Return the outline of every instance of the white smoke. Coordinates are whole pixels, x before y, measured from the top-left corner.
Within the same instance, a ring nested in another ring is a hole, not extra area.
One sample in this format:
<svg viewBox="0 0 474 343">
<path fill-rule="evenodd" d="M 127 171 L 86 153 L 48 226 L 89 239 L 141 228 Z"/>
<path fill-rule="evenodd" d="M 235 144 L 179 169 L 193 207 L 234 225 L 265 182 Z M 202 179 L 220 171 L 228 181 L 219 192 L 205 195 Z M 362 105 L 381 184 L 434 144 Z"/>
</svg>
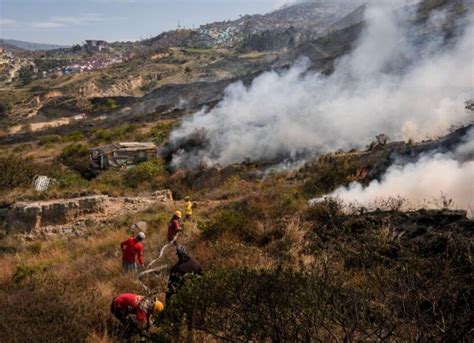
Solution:
<svg viewBox="0 0 474 343">
<path fill-rule="evenodd" d="M 380 181 L 374 180 L 366 187 L 356 181 L 345 187 L 340 187 L 330 194 L 322 198 L 313 199 L 309 203 L 315 203 L 327 197 L 337 198 L 347 205 L 358 207 L 375 208 L 391 199 L 395 198 L 404 200 L 402 208 L 407 209 L 424 207 L 433 208 L 439 207 L 452 200 L 451 206 L 456 208 L 465 209 L 471 217 L 474 215 L 474 127 L 467 132 L 459 146 L 450 153 L 425 155 L 415 163 L 404 164 L 396 163 L 389 168 Z"/>
<path fill-rule="evenodd" d="M 183 122 L 180 128 L 171 134 L 171 143 L 177 143 L 200 131 L 205 131 L 205 144 L 199 148 L 178 151 L 173 157 L 173 165 L 180 167 L 192 167 L 203 163 L 208 165 L 233 163 L 249 159 L 253 161 L 271 161 L 311 154 L 319 154 L 339 149 L 362 148 L 376 135 L 383 132 L 393 139 L 400 140 L 412 139 L 416 140 L 443 135 L 450 126 L 469 123 L 473 116 L 464 109 L 464 101 L 472 97 L 474 86 L 474 61 L 472 53 L 474 49 L 474 32 L 472 20 L 454 47 L 441 48 L 442 39 L 420 42 L 413 42 L 416 29 L 407 25 L 407 17 L 413 14 L 394 10 L 394 6 L 373 4 L 366 11 L 367 27 L 352 52 L 338 61 L 334 72 L 328 77 L 308 70 L 308 60 L 302 59 L 287 71 L 280 73 L 274 71 L 258 76 L 248 88 L 239 82 L 227 87 L 224 100 L 208 113 L 204 109 Z M 427 23 L 435 30 L 444 23 L 443 15 L 439 13 Z"/>
<path fill-rule="evenodd" d="M 474 160 L 474 127 L 467 132 L 467 133 L 463 140 L 464 140 L 464 143 L 456 148 L 455 153 L 456 158 L 461 161 Z"/>
<path fill-rule="evenodd" d="M 400 197 L 406 200 L 403 208 L 431 207 L 435 208 L 440 206 L 440 199 L 451 199 L 453 207 L 467 210 L 472 217 L 474 206 L 474 161 L 459 162 L 451 156 L 445 155 L 436 155 L 429 157 L 425 157 L 416 162 L 405 165 L 392 165 L 380 181 L 374 180 L 365 188 L 359 183 L 355 182 L 346 187 L 340 187 L 328 196 L 340 199 L 345 203 L 370 208 L 377 207 L 380 203 L 389 198 Z"/>
</svg>

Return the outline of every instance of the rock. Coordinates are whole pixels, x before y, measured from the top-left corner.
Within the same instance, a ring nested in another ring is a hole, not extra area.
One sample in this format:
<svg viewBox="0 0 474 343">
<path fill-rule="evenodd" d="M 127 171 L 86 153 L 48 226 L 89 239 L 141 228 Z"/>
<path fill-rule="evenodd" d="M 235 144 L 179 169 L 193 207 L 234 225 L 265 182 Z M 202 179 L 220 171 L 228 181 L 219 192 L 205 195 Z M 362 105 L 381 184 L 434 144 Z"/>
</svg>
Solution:
<svg viewBox="0 0 474 343">
<path fill-rule="evenodd" d="M 153 193 L 152 192 L 153 197 L 157 198 L 158 201 L 163 202 L 172 202 L 173 200 L 173 198 L 171 190 L 167 189 L 165 190 L 160 190 Z"/>
</svg>

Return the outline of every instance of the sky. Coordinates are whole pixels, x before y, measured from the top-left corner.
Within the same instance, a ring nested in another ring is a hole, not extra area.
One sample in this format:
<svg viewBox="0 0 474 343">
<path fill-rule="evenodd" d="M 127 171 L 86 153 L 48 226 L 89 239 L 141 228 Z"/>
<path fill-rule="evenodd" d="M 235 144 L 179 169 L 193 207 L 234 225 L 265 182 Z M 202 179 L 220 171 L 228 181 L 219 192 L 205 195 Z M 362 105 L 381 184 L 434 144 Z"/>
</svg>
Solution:
<svg viewBox="0 0 474 343">
<path fill-rule="evenodd" d="M 0 0 L 0 38 L 6 38 L 41 43 L 69 45 L 81 43 L 87 39 L 101 39 L 109 41 L 123 41 L 143 39 L 158 35 L 162 32 L 178 28 L 178 21 L 182 27 L 190 28 L 215 21 L 237 19 L 240 15 L 249 14 L 266 13 L 280 6 L 284 2 L 277 0 Z"/>
</svg>

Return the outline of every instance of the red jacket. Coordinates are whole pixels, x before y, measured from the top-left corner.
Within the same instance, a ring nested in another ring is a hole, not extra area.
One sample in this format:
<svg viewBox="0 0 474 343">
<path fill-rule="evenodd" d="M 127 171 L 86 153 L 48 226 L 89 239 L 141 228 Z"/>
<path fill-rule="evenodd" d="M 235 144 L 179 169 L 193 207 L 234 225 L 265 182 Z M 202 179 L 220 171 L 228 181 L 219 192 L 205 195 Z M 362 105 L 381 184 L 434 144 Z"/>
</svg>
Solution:
<svg viewBox="0 0 474 343">
<path fill-rule="evenodd" d="M 167 237 L 169 241 L 172 241 L 177 233 L 180 231 L 181 231 L 179 222 L 177 219 L 173 219 L 169 225 L 168 228 L 168 232 Z"/>
<path fill-rule="evenodd" d="M 128 314 L 132 314 L 136 315 L 138 322 L 145 324 L 147 319 L 147 315 L 146 309 L 144 305 L 144 298 L 145 297 L 133 294 L 125 293 L 116 297 L 113 301 L 114 307 Z"/>
<path fill-rule="evenodd" d="M 136 257 L 140 265 L 144 265 L 143 248 L 143 247 L 142 243 L 137 241 L 134 237 L 131 237 L 125 241 L 121 242 L 121 246 L 123 253 L 123 255 L 122 260 L 127 263 L 131 264 L 137 262 Z"/>
</svg>

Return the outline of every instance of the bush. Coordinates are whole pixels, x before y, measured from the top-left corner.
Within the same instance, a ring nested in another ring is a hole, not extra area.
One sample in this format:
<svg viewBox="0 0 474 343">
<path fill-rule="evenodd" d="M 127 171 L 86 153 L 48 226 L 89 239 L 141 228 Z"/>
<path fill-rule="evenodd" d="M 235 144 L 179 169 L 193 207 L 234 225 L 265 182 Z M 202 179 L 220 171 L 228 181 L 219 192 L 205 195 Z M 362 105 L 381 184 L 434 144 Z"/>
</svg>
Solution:
<svg viewBox="0 0 474 343">
<path fill-rule="evenodd" d="M 113 134 L 113 133 L 111 130 L 107 129 L 99 129 L 94 132 L 94 136 L 93 138 L 95 142 L 112 142 Z"/>
<path fill-rule="evenodd" d="M 191 326 L 226 340 L 233 341 L 309 342 L 314 341 L 328 341 L 332 338 L 346 334 L 346 341 L 350 341 L 356 337 L 367 339 L 362 330 L 356 333 L 368 319 L 367 314 L 380 314 L 374 309 L 369 309 L 363 299 L 355 292 L 349 292 L 327 275 L 305 274 L 301 272 L 280 269 L 266 270 L 255 270 L 247 268 L 219 269 L 209 272 L 202 279 L 190 278 L 185 285 L 172 299 L 166 319 L 171 323 L 186 321 Z M 375 326 L 379 320 L 374 318 L 373 325 Z"/>
<path fill-rule="evenodd" d="M 78 131 L 75 131 L 67 135 L 62 138 L 62 142 L 76 142 L 85 139 L 85 137 L 82 132 Z"/>
<path fill-rule="evenodd" d="M 145 182 L 151 182 L 160 175 L 164 174 L 165 170 L 165 166 L 163 160 L 157 158 L 140 164 L 131 168 L 126 171 L 124 175 L 124 179 L 125 185 L 132 188 L 136 188 L 141 184 Z"/>
<path fill-rule="evenodd" d="M 138 125 L 134 124 L 125 124 L 113 129 L 99 129 L 94 132 L 93 140 L 97 143 L 104 142 L 110 143 L 110 142 L 128 137 L 138 129 Z"/>
<path fill-rule="evenodd" d="M 255 238 L 252 231 L 252 227 L 249 219 L 241 213 L 232 209 L 225 209 L 210 223 L 206 226 L 202 228 L 202 235 L 204 239 L 213 240 L 217 239 L 219 237 L 224 233 L 230 233 L 242 238 L 247 241 L 251 241 Z"/>
<path fill-rule="evenodd" d="M 89 160 L 89 152 L 88 147 L 82 144 L 73 144 L 66 147 L 58 157 L 59 161 L 65 165 L 73 170 L 77 171 L 83 177 L 87 179 L 91 179 L 93 175 L 90 169 Z"/>
<path fill-rule="evenodd" d="M 170 123 L 159 123 L 153 127 L 150 132 L 150 135 L 155 143 L 159 145 L 166 141 L 167 140 L 172 129 L 172 124 Z"/>
<path fill-rule="evenodd" d="M 52 166 L 44 173 L 52 178 L 54 178 L 57 182 L 57 186 L 64 189 L 65 188 L 76 187 L 87 186 L 87 181 L 78 173 L 74 171 L 66 170 L 60 166 L 56 168 Z M 54 188 L 50 188 L 51 190 Z"/>
<path fill-rule="evenodd" d="M 120 188 L 124 186 L 123 183 L 123 176 L 121 172 L 119 171 L 113 170 L 109 170 L 103 172 L 97 177 L 94 179 L 94 183 L 99 184 L 105 185 L 109 187 L 113 187 Z"/>
<path fill-rule="evenodd" d="M 47 144 L 57 143 L 61 142 L 62 138 L 60 135 L 48 135 L 40 138 L 38 143 L 40 146 L 49 145 Z"/>
<path fill-rule="evenodd" d="M 266 270 L 257 270 L 246 267 L 213 269 L 200 278 L 188 278 L 183 288 L 172 297 L 163 321 L 163 330 L 170 332 L 179 340 L 180 332 L 175 323 L 184 324 L 225 340 L 234 341 L 276 342 L 361 341 L 467 341 L 470 334 L 472 297 L 471 277 L 466 274 L 462 275 L 456 265 L 447 261 L 428 259 L 420 260 L 419 256 L 410 256 L 402 262 L 364 268 L 354 275 L 343 269 L 336 269 L 334 261 L 319 260 L 317 264 L 309 267 L 307 272 L 278 268 Z M 349 249 L 344 255 L 358 255 Z"/>
<path fill-rule="evenodd" d="M 13 154 L 5 156 L 0 156 L 0 190 L 8 190 L 12 189 L 16 187 L 28 186 L 37 172 L 38 166 L 30 159 L 26 159 Z"/>
<path fill-rule="evenodd" d="M 114 99 L 110 98 L 109 98 L 105 101 L 104 106 L 107 110 L 114 110 L 119 108 L 120 107 L 118 103 Z"/>
<path fill-rule="evenodd" d="M 347 158 L 339 157 L 334 157 L 329 155 L 321 157 L 311 171 L 312 175 L 310 177 L 305 183 L 302 188 L 304 194 L 309 197 L 313 197 L 323 195 L 329 193 L 339 186 L 349 183 L 358 170 L 358 166 Z"/>
</svg>

